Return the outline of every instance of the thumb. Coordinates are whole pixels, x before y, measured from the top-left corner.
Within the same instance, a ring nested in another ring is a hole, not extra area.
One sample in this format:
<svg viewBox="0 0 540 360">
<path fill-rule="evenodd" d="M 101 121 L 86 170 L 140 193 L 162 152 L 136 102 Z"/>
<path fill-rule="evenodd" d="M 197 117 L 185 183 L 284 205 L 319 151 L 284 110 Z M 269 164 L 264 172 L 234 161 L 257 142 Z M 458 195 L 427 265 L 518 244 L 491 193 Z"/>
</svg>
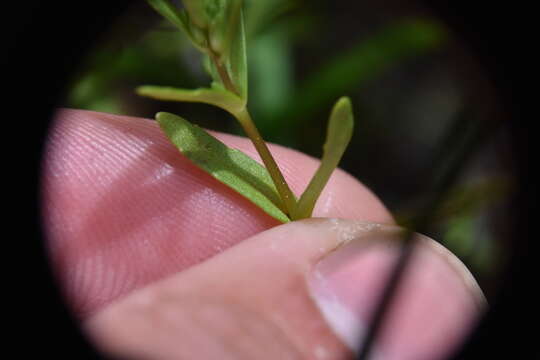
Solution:
<svg viewBox="0 0 540 360">
<path fill-rule="evenodd" d="M 110 354 L 132 359 L 340 359 L 352 357 L 359 343 L 386 277 L 397 254 L 400 229 L 395 226 L 346 220 L 326 219 L 311 219 L 275 227 L 250 238 L 206 261 L 166 279 L 136 291 L 104 308 L 86 322 L 86 330 L 98 348 Z M 484 307 L 483 297 L 472 276 L 456 258 L 431 239 L 419 235 L 418 248 L 375 347 L 376 359 L 435 359 L 444 357 L 460 343 Z"/>
</svg>

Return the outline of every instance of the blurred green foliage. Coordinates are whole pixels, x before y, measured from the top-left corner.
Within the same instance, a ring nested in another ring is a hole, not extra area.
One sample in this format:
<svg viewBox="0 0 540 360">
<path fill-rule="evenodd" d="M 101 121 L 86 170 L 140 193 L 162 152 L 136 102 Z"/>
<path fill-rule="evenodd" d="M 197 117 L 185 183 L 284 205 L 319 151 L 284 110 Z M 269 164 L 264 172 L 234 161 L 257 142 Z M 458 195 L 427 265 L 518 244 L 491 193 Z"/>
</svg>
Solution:
<svg viewBox="0 0 540 360">
<path fill-rule="evenodd" d="M 167 30 L 151 30 L 135 43 L 117 48 L 110 44 L 95 50 L 87 61 L 81 72 L 75 79 L 71 90 L 68 95 L 67 102 L 70 107 L 121 114 L 133 113 L 128 95 L 126 99 L 126 88 L 132 89 L 137 85 L 147 82 L 178 85 L 195 83 L 193 71 L 185 71 L 181 69 L 185 66 L 179 56 L 184 48 L 188 49 L 186 39 L 179 32 Z"/>
<path fill-rule="evenodd" d="M 439 204 L 433 217 L 432 227 L 439 232 L 438 240 L 464 260 L 477 272 L 489 272 L 495 263 L 499 262 L 501 257 L 500 251 L 490 235 L 488 219 L 511 193 L 512 185 L 508 176 L 501 175 L 483 176 L 478 179 L 472 178 L 460 183 L 447 192 L 443 201 Z M 398 223 L 409 224 L 416 216 L 418 210 L 413 207 L 395 213 Z"/>
<path fill-rule="evenodd" d="M 361 39 L 349 49 L 335 55 L 328 57 L 321 67 L 299 85 L 297 90 L 291 92 L 290 87 L 284 87 L 285 93 L 290 94 L 283 102 L 276 104 L 273 111 L 260 112 L 262 132 L 266 134 L 271 139 L 277 139 L 284 133 L 279 130 L 294 120 L 293 125 L 297 128 L 305 126 L 314 113 L 320 110 L 321 105 L 328 105 L 342 94 L 350 92 L 364 83 L 381 75 L 384 71 L 405 61 L 411 57 L 418 56 L 429 50 L 436 49 L 442 45 L 446 37 L 445 31 L 440 24 L 422 18 L 401 20 L 391 23 L 385 28 L 366 39 Z M 278 48 L 277 54 L 286 52 Z M 283 78 L 286 74 L 279 74 L 278 79 Z M 290 85 L 282 81 L 278 84 Z M 275 44 L 268 52 L 275 49 Z M 288 70 L 286 66 L 281 69 Z"/>
</svg>

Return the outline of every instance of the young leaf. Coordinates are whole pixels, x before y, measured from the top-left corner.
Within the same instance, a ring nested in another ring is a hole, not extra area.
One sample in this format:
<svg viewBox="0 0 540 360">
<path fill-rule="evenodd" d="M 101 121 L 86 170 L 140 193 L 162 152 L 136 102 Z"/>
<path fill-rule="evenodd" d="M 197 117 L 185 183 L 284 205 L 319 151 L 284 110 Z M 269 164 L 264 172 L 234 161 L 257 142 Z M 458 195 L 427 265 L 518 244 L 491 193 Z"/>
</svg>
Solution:
<svg viewBox="0 0 540 360">
<path fill-rule="evenodd" d="M 326 141 L 324 145 L 321 163 L 315 174 L 299 200 L 295 211 L 292 216 L 293 220 L 310 217 L 315 206 L 316 202 L 334 170 L 337 166 L 352 137 L 354 122 L 351 103 L 349 97 L 341 97 L 334 107 L 331 114 L 328 126 Z"/>
<path fill-rule="evenodd" d="M 252 202 L 271 216 L 282 222 L 291 221 L 281 209 L 281 200 L 266 169 L 261 165 L 240 151 L 228 147 L 199 127 L 192 124 L 180 117 L 169 113 L 161 112 L 156 115 L 156 119 L 162 129 L 177 148 L 196 165 L 221 182 L 227 185 Z"/>
<path fill-rule="evenodd" d="M 234 32 L 233 37 L 231 41 L 231 45 L 229 57 L 229 72 L 231 75 L 232 81 L 238 91 L 239 96 L 244 100 L 247 101 L 248 95 L 248 81 L 247 66 L 246 45 L 246 41 L 243 12 L 240 9 L 240 16 L 238 26 L 238 30 Z"/>
<path fill-rule="evenodd" d="M 242 4 L 242 0 L 228 0 L 225 7 L 224 6 L 215 17 L 209 29 L 211 49 L 218 54 L 221 62 L 226 62 L 229 56 L 230 47 L 231 43 L 239 29 L 239 23 L 241 15 Z"/>
<path fill-rule="evenodd" d="M 182 30 L 191 38 L 191 34 L 190 29 L 187 18 L 185 12 L 180 10 L 172 4 L 167 0 L 147 0 L 148 3 L 160 14 L 172 23 Z"/>
<path fill-rule="evenodd" d="M 214 83 L 213 88 L 201 88 L 192 90 L 175 88 L 171 87 L 151 86 L 152 85 L 141 86 L 136 89 L 137 94 L 148 97 L 160 100 L 164 100 L 190 102 L 198 102 L 210 104 L 221 108 L 234 115 L 240 111 L 245 107 L 245 101 L 244 101 L 234 94 L 224 89 L 219 85 Z"/>
</svg>

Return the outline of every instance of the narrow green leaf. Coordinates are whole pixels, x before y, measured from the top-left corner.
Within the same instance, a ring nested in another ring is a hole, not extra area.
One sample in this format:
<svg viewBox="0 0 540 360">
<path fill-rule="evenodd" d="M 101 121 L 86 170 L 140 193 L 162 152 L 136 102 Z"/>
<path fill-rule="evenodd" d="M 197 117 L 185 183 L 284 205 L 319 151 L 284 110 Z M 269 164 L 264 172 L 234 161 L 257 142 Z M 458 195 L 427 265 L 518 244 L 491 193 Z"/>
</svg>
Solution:
<svg viewBox="0 0 540 360">
<path fill-rule="evenodd" d="M 248 74 L 247 65 L 246 42 L 243 12 L 240 9 L 240 16 L 238 24 L 238 30 L 234 32 L 233 37 L 231 41 L 231 45 L 229 57 L 229 74 L 231 74 L 232 81 L 238 91 L 239 95 L 243 100 L 247 101 L 248 95 Z"/>
<path fill-rule="evenodd" d="M 338 165 L 341 158 L 349 143 L 353 133 L 354 121 L 350 99 L 347 97 L 341 97 L 334 107 L 331 114 L 328 126 L 326 142 L 323 149 L 324 151 L 321 163 L 315 174 L 299 200 L 296 210 L 292 216 L 293 220 L 310 217 L 317 200 L 328 181 L 332 173 Z"/>
<path fill-rule="evenodd" d="M 245 107 L 245 101 L 244 101 L 234 94 L 224 89 L 219 85 L 214 83 L 212 88 L 202 88 L 190 90 L 170 87 L 152 86 L 149 85 L 137 87 L 136 91 L 139 95 L 161 100 L 191 102 L 198 102 L 205 103 L 220 107 L 234 115 L 240 111 Z"/>
<path fill-rule="evenodd" d="M 189 30 L 189 27 L 185 12 L 181 11 L 168 0 L 147 0 L 148 3 L 160 14 L 168 20 L 179 28 L 183 30 L 187 35 L 191 37 L 191 34 Z"/>
<path fill-rule="evenodd" d="M 229 0 L 216 17 L 211 25 L 209 30 L 211 47 L 215 53 L 219 54 L 220 62 L 226 62 L 229 57 L 229 53 L 232 41 L 235 37 L 239 29 L 242 4 L 242 0 Z"/>
<path fill-rule="evenodd" d="M 181 117 L 169 113 L 161 112 L 155 116 L 158 123 L 174 145 L 188 158 L 199 167 L 221 182 L 227 185 L 252 202 L 271 216 L 282 222 L 291 221 L 281 209 L 281 200 L 266 169 L 257 162 L 238 150 L 230 148 L 199 127 L 190 123 Z"/>
</svg>

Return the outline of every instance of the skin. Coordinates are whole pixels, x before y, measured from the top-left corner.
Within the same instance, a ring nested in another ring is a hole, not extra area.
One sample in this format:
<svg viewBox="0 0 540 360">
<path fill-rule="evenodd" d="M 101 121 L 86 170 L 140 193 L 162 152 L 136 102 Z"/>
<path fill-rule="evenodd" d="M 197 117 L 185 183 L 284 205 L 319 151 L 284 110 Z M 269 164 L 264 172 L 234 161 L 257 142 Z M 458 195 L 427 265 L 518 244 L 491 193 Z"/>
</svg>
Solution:
<svg viewBox="0 0 540 360">
<path fill-rule="evenodd" d="M 312 219 L 282 226 L 248 201 L 194 166 L 171 145 L 153 121 L 86 111 L 64 110 L 58 112 L 50 134 L 44 160 L 43 187 L 43 210 L 51 261 L 70 307 L 90 337 L 101 350 L 132 359 L 254 359 L 340 359 L 352 356 L 352 352 L 330 327 L 313 300 L 308 280 L 318 263 L 343 244 L 343 239 L 328 220 Z M 386 335 L 404 360 L 421 350 L 435 358 L 448 349 L 444 345 L 433 350 L 410 335 L 415 326 L 403 309 L 414 303 L 417 309 L 442 300 L 461 305 L 464 310 L 453 313 L 443 325 L 458 334 L 442 342 L 450 346 L 471 326 L 466 320 L 478 311 L 470 306 L 476 296 L 460 285 L 436 286 L 419 279 L 427 272 L 423 271 L 409 279 L 410 288 L 423 281 L 419 291 L 404 291 Z M 337 170 L 316 205 L 314 217 L 350 219 L 384 224 L 393 224 L 392 216 L 372 192 L 345 172 Z M 294 193 L 300 195 L 318 165 L 318 161 L 293 150 L 271 144 L 272 151 Z M 368 293 L 384 280 L 381 263 L 390 264 L 388 253 L 357 264 L 353 271 Z M 437 251 L 428 249 L 426 257 L 437 261 L 419 261 L 417 267 L 439 272 L 451 284 L 455 284 L 456 270 Z M 221 141 L 259 159 L 248 140 L 235 136 L 214 133 Z"/>
</svg>

